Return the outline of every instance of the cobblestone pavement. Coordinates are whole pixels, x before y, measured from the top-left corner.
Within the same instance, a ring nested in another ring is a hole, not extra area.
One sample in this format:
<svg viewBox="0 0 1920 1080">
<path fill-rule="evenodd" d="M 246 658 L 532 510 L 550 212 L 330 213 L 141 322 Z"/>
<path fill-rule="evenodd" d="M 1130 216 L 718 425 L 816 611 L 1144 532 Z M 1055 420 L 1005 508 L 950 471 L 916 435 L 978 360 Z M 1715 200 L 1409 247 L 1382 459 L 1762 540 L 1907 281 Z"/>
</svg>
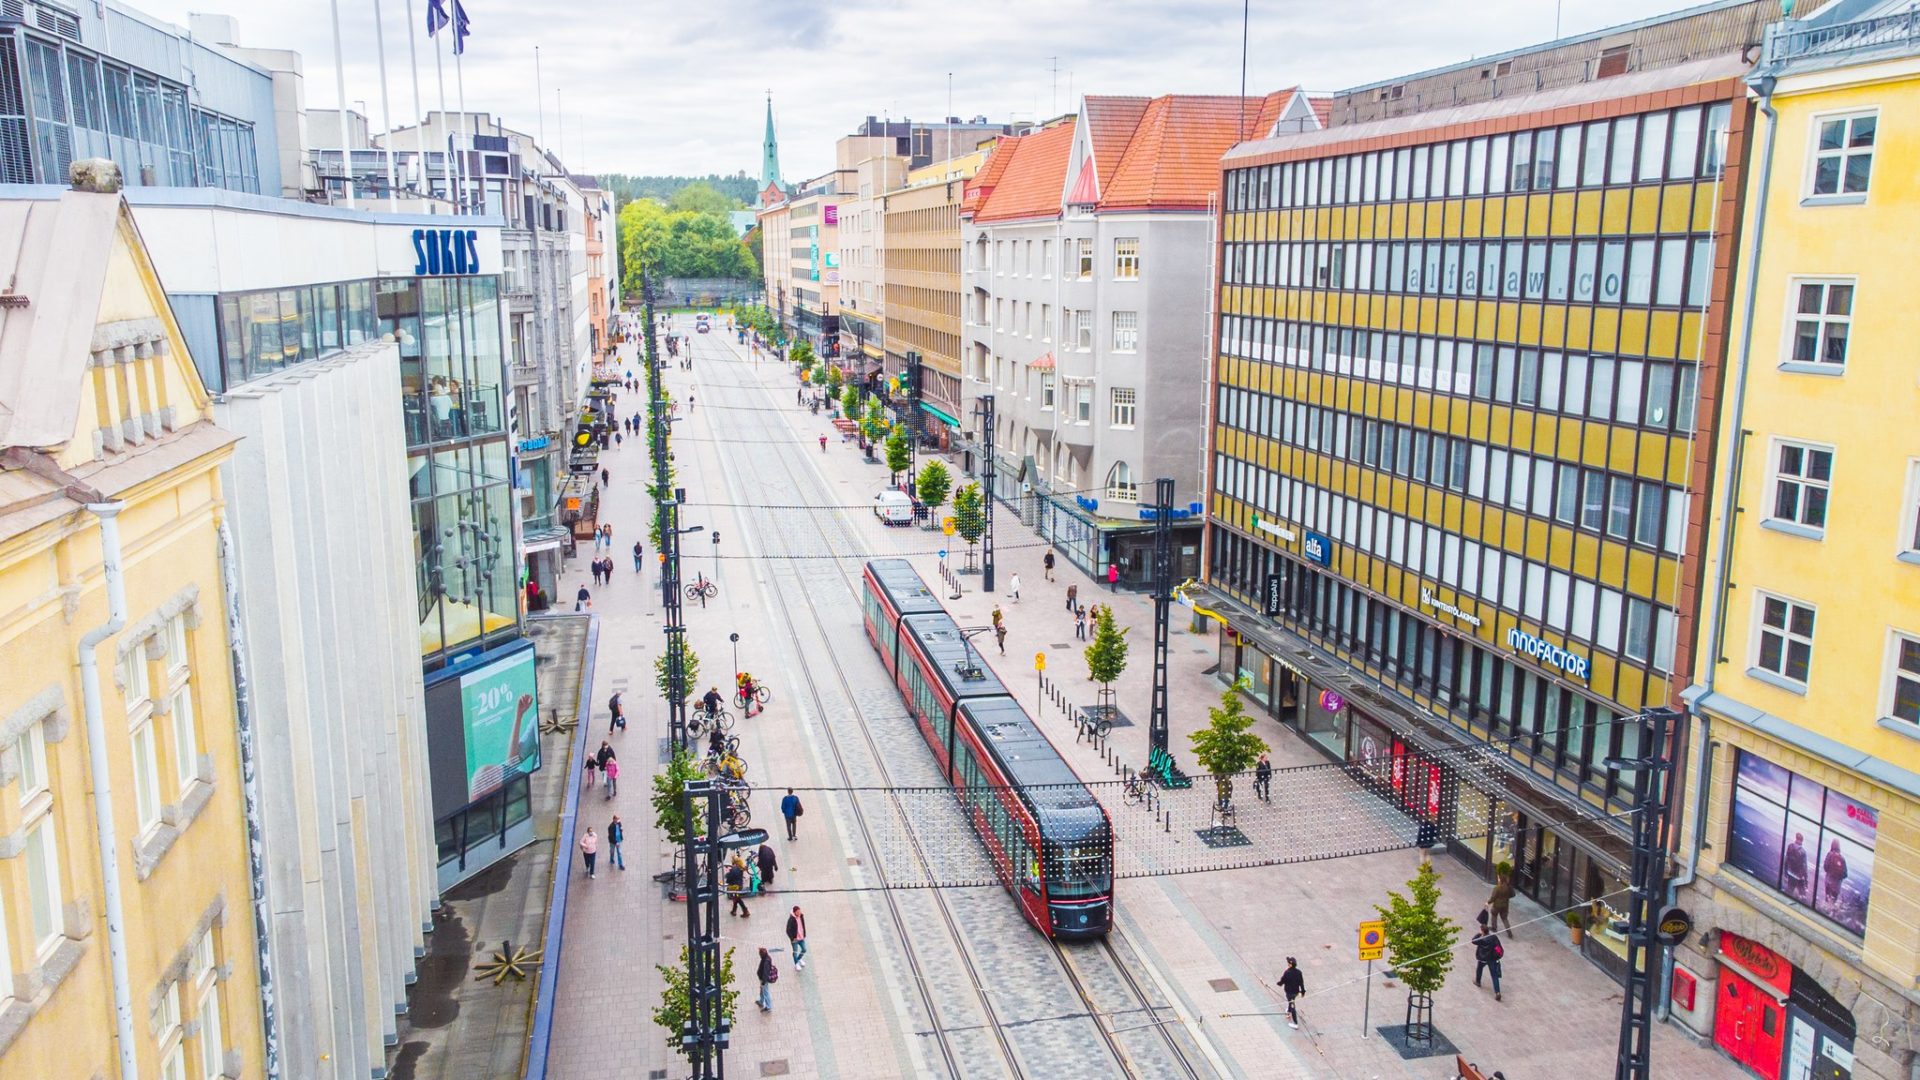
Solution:
<svg viewBox="0 0 1920 1080">
<path fill-rule="evenodd" d="M 1375 1034 L 1362 1035 L 1366 967 L 1352 957 L 1354 925 L 1416 868 L 1411 849 L 1291 865 L 1121 880 L 1115 958 L 1069 950 L 1099 1016 L 1090 1018 L 1062 963 L 995 889 L 944 890 L 945 915 L 931 890 L 865 891 L 884 877 L 860 828 L 900 809 L 840 794 L 811 797 L 796 842 L 783 841 L 776 806 L 782 788 L 872 783 L 882 762 L 893 784 L 931 783 L 936 773 L 865 642 L 856 599 L 833 557 L 908 553 L 929 582 L 938 582 L 937 534 L 879 528 L 867 515 L 796 507 L 865 504 L 889 475 L 835 438 L 827 418 L 794 406 L 791 369 L 747 354 L 720 333 L 694 337 L 695 371 L 669 368 L 671 392 L 695 405 L 675 430 L 676 465 L 689 500 L 684 576 L 703 573 L 720 586 L 717 599 L 686 612 L 700 685 L 725 687 L 735 667 L 729 633 L 740 633 L 738 664 L 769 682 L 776 695 L 766 712 L 735 727 L 753 769 L 755 824 L 771 824 L 781 865 L 771 894 L 754 900 L 749 918 L 725 918 L 741 994 L 728 1071 L 741 1076 L 1009 1075 L 1013 1065 L 984 1019 L 990 1003 L 1017 1066 L 1033 1077 L 1122 1075 L 1102 1029 L 1119 1042 L 1141 1076 L 1174 1075 L 1160 1027 L 1173 1031 L 1197 1075 L 1261 1077 L 1451 1077 L 1451 1058 L 1405 1062 Z M 621 689 L 632 727 L 612 739 L 625 768 L 618 796 L 583 791 L 583 825 L 620 813 L 629 830 L 627 873 L 606 867 L 572 891 L 552 1046 L 555 1077 L 679 1076 L 682 1068 L 650 1018 L 661 988 L 653 964 L 675 960 L 686 935 L 686 907 L 666 900 L 649 875 L 672 864 L 645 803 L 666 723 L 652 668 L 663 639 L 654 555 L 633 573 L 631 544 L 647 534 L 646 459 L 642 441 L 629 439 L 611 457 L 616 583 L 593 592 L 602 624 L 594 701 Z M 1439 1028 L 1470 1059 L 1514 1077 L 1601 1077 L 1612 1071 L 1620 988 L 1573 950 L 1556 918 L 1519 899 L 1502 1003 L 1472 986 L 1470 953 L 1463 951 L 1434 1014 Z M 1016 570 L 1024 581 L 1022 598 L 981 596 L 975 575 L 950 607 L 961 626 L 985 624 L 996 602 L 1009 625 L 1005 657 L 990 647 L 986 657 L 1010 688 L 1035 687 L 1034 652 L 1049 653 L 1048 675 L 1081 704 L 1094 698 L 1061 597 L 1069 582 L 1137 629 L 1130 668 L 1115 685 L 1121 710 L 1141 723 L 1116 730 L 1105 754 L 1075 739 L 1065 714 L 1046 704 L 1035 714 L 1086 780 L 1103 780 L 1146 759 L 1151 603 L 1137 594 L 1113 594 L 1059 560 L 1051 583 L 1042 572 L 1043 547 L 1003 507 L 995 522 L 1001 588 Z M 1179 759 L 1219 695 L 1213 635 L 1185 633 L 1178 608 L 1170 655 L 1172 745 Z M 1663 1025 L 1655 1030 L 1655 1075 L 1738 1076 L 1731 1063 Z M 1435 859 L 1453 918 L 1468 924 L 1489 886 L 1452 858 Z M 1301 1030 L 1289 1030 L 1272 985 L 1287 955 L 1298 956 L 1309 988 Z M 1276 767 L 1322 764 L 1318 750 L 1264 718 L 1255 729 L 1273 745 Z M 768 946 L 782 969 L 769 1015 L 753 1006 L 755 949 Z M 785 911 L 796 902 L 808 913 L 808 967 L 796 972 L 786 956 Z M 1370 1026 L 1400 1022 L 1405 994 L 1374 974 Z M 1191 830 L 1136 858 L 1188 865 Z M 587 580 L 584 549 L 560 594 Z M 827 558 L 735 559 L 769 550 Z M 928 822 L 930 836 L 956 836 L 951 823 Z M 964 938 L 975 969 L 961 965 L 956 938 Z M 1287 813 L 1287 789 L 1276 783 L 1277 813 Z M 640 406 L 629 392 L 618 402 L 622 416 Z M 1145 809 L 1109 805 L 1117 820 Z M 1121 820 L 1123 837 L 1144 832 Z"/>
</svg>

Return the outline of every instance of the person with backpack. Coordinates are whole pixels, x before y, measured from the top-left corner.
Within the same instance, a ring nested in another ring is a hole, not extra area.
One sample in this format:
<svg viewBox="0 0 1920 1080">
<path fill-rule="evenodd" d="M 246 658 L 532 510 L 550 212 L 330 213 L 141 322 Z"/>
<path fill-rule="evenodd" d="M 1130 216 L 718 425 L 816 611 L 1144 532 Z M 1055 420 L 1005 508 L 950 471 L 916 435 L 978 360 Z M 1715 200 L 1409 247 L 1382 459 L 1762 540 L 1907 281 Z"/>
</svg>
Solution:
<svg viewBox="0 0 1920 1080">
<path fill-rule="evenodd" d="M 1476 966 L 1474 980 L 1476 987 L 1480 986 L 1483 972 L 1491 974 L 1495 1000 L 1502 1000 L 1501 983 L 1504 948 L 1497 933 L 1492 931 L 1483 922 L 1480 933 L 1470 939 L 1475 948 Z"/>
<path fill-rule="evenodd" d="M 621 694 L 617 692 L 610 697 L 608 705 L 610 714 L 610 720 L 608 733 L 612 734 L 616 729 L 624 731 L 626 727 L 626 721 L 621 703 Z"/>
<path fill-rule="evenodd" d="M 760 946 L 758 964 L 756 972 L 760 987 L 758 1003 L 763 1012 L 771 1011 L 772 1005 L 769 987 L 778 979 L 778 971 L 767 948 Z"/>
<path fill-rule="evenodd" d="M 797 819 L 804 811 L 802 804 L 793 789 L 789 788 L 781 803 L 780 809 L 785 821 L 787 838 L 790 842 L 795 840 Z"/>
<path fill-rule="evenodd" d="M 744 917 L 750 917 L 750 910 L 744 901 L 747 885 L 747 877 L 744 862 L 737 854 L 728 864 L 724 877 L 725 886 L 730 897 L 729 914 Z"/>
<path fill-rule="evenodd" d="M 1267 753 L 1263 752 L 1259 755 L 1254 774 L 1254 792 L 1264 801 L 1270 801 L 1273 768 Z"/>
<path fill-rule="evenodd" d="M 1286 968 L 1278 982 L 1285 998 L 1290 1029 L 1298 1029 L 1297 1000 L 1304 997 L 1304 976 L 1297 964 L 1296 957 L 1288 956 L 1286 960 Z"/>
<path fill-rule="evenodd" d="M 621 847 L 624 839 L 624 827 L 618 815 L 614 815 L 607 828 L 606 839 L 609 846 L 609 864 L 618 867 L 622 872 L 625 868 Z"/>
</svg>

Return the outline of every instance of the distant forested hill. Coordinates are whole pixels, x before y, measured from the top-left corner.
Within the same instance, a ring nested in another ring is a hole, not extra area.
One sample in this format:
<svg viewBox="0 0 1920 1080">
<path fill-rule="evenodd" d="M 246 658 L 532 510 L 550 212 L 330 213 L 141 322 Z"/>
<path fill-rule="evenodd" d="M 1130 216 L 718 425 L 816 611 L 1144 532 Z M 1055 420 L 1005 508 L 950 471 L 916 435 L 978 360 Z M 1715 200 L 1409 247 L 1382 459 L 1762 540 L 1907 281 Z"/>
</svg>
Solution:
<svg viewBox="0 0 1920 1080">
<path fill-rule="evenodd" d="M 704 182 L 722 194 L 747 206 L 754 204 L 758 194 L 758 181 L 742 172 L 731 176 L 712 175 L 704 176 L 632 176 L 624 174 L 602 174 L 597 178 L 603 188 L 615 193 L 618 202 L 623 205 L 632 199 L 650 197 L 667 204 L 679 190 L 691 184 Z"/>
</svg>

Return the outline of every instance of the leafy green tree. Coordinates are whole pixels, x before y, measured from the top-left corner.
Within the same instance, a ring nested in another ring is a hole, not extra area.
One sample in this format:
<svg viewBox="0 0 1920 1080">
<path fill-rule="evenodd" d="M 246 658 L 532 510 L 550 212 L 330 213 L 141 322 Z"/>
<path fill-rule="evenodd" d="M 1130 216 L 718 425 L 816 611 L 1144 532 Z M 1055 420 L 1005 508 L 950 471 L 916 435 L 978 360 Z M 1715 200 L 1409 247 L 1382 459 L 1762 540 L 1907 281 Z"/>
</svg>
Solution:
<svg viewBox="0 0 1920 1080">
<path fill-rule="evenodd" d="M 1127 664 L 1129 645 L 1126 639 L 1127 630 L 1118 627 L 1110 607 L 1102 604 L 1098 610 L 1093 639 L 1084 651 L 1090 677 L 1101 685 L 1101 709 L 1113 710 L 1113 691 L 1111 685 L 1124 671 Z"/>
<path fill-rule="evenodd" d="M 869 444 L 877 442 L 884 436 L 886 429 L 884 407 L 877 395 L 870 395 L 866 400 L 865 413 L 861 421 L 862 432 Z"/>
<path fill-rule="evenodd" d="M 953 503 L 955 531 L 969 546 L 968 559 L 972 560 L 972 550 L 984 534 L 985 526 L 983 496 L 978 482 L 965 485 L 954 494 Z"/>
<path fill-rule="evenodd" d="M 886 463 L 890 471 L 890 484 L 897 484 L 899 474 L 908 470 L 912 462 L 912 451 L 906 432 L 897 428 L 887 438 L 885 442 Z"/>
<path fill-rule="evenodd" d="M 939 508 L 944 504 L 952 488 L 952 477 L 945 463 L 936 458 L 929 461 L 920 468 L 917 478 L 917 492 L 920 500 L 928 509 L 929 523 L 937 520 Z"/>
<path fill-rule="evenodd" d="M 683 691 L 685 700 L 690 700 L 695 696 L 693 691 L 698 682 L 699 662 L 697 655 L 686 643 L 685 634 L 679 634 L 668 637 L 669 645 L 655 661 L 657 685 L 662 698 L 667 698 L 671 694 L 669 657 L 677 651 L 683 659 L 684 671 Z"/>
<path fill-rule="evenodd" d="M 861 412 L 859 391 L 857 386 L 847 382 L 840 390 L 840 404 L 843 417 L 852 420 L 859 420 Z M 835 367 L 830 369 L 831 373 L 837 374 L 839 369 Z"/>
<path fill-rule="evenodd" d="M 1423 861 L 1414 877 L 1407 882 L 1407 894 L 1389 891 L 1387 905 L 1374 907 L 1384 924 L 1385 944 L 1391 968 L 1408 988 L 1410 1015 L 1431 1016 L 1431 996 L 1440 990 L 1453 964 L 1453 951 L 1460 933 L 1460 926 L 1439 913 L 1439 876 L 1430 862 Z"/>
<path fill-rule="evenodd" d="M 1209 709 L 1210 724 L 1190 734 L 1196 759 L 1205 770 L 1215 776 L 1218 799 L 1223 807 L 1231 805 L 1231 777 L 1253 767 L 1260 754 L 1268 750 L 1268 743 L 1250 731 L 1255 718 L 1246 714 L 1240 684 L 1235 684 L 1223 693 L 1220 707 Z"/>
<path fill-rule="evenodd" d="M 684 794 L 687 783 L 705 779 L 706 774 L 694 756 L 683 748 L 676 748 L 664 770 L 653 777 L 651 803 L 656 815 L 656 825 L 673 845 L 683 845 L 686 840 L 686 823 L 684 811 Z"/>
<path fill-rule="evenodd" d="M 678 1053 L 686 1053 L 680 1038 L 685 1025 L 692 1015 L 690 995 L 690 960 L 687 947 L 683 946 L 676 966 L 656 965 L 664 983 L 660 1004 L 652 1013 L 656 1024 L 665 1030 L 669 1048 Z M 720 968 L 720 1014 L 730 1026 L 735 1020 L 738 991 L 734 989 L 733 949 L 728 948 L 722 956 Z"/>
<path fill-rule="evenodd" d="M 790 359 L 803 371 L 810 369 L 816 362 L 815 352 L 811 344 L 803 340 L 794 344 L 789 354 Z M 767 335 L 763 332 L 763 337 Z"/>
<path fill-rule="evenodd" d="M 844 385 L 844 378 L 841 369 L 835 365 L 828 365 L 826 372 L 826 384 L 830 394 L 837 398 L 841 395 Z M 811 346 L 806 343 L 802 343 L 811 355 Z M 796 350 L 802 346 L 797 345 Z"/>
<path fill-rule="evenodd" d="M 724 215 L 732 211 L 745 209 L 745 205 L 741 200 L 733 198 L 715 189 L 713 185 L 705 181 L 696 181 L 673 193 L 667 204 L 671 211 Z"/>
</svg>

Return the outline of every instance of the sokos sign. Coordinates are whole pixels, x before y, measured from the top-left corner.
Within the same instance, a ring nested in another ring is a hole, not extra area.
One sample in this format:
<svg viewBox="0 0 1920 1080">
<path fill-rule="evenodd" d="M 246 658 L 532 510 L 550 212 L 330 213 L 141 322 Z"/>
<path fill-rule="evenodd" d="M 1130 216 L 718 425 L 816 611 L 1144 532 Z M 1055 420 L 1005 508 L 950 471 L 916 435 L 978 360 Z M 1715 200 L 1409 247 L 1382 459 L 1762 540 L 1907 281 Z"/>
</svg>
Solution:
<svg viewBox="0 0 1920 1080">
<path fill-rule="evenodd" d="M 1509 628 L 1506 640 L 1509 647 L 1519 653 L 1529 656 L 1546 665 L 1560 669 L 1569 675 L 1583 680 L 1589 678 L 1590 664 L 1588 657 L 1579 656 L 1516 628 Z"/>
<path fill-rule="evenodd" d="M 411 235 L 415 261 L 413 276 L 460 276 L 475 275 L 482 272 L 477 230 L 444 228 L 414 228 Z"/>
</svg>

